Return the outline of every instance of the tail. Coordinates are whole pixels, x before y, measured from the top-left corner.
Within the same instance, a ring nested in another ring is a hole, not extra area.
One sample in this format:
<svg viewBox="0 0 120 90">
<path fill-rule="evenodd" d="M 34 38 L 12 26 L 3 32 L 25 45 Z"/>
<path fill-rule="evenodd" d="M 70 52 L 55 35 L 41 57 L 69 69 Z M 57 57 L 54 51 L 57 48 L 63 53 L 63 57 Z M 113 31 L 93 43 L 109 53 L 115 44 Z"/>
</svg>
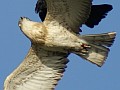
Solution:
<svg viewBox="0 0 120 90">
<path fill-rule="evenodd" d="M 88 52 L 84 54 L 82 53 L 75 52 L 75 54 L 76 54 L 83 58 L 84 59 L 85 59 L 95 64 L 100 67 L 104 64 L 104 62 L 106 59 L 108 55 L 109 50 L 110 51 L 108 47 L 109 47 L 113 44 L 116 34 L 115 32 L 111 32 L 109 33 L 97 34 L 87 35 L 83 35 L 79 37 L 83 39 L 88 42 L 86 43 L 92 47 L 88 49 L 87 48 Z"/>
</svg>

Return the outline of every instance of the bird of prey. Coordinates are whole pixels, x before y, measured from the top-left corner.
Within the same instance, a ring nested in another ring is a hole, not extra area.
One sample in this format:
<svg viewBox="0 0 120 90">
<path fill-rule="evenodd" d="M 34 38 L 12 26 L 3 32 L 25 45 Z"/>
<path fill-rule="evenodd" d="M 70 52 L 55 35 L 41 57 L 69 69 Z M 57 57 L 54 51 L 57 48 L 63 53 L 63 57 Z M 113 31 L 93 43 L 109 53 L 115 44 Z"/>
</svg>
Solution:
<svg viewBox="0 0 120 90">
<path fill-rule="evenodd" d="M 55 87 L 63 75 L 63 73 L 69 60 L 67 58 L 71 52 L 79 56 L 85 60 L 89 61 L 94 64 L 101 67 L 105 61 L 108 55 L 110 45 L 111 46 L 112 45 L 115 38 L 116 33 L 114 32 L 99 34 L 82 35 L 78 34 L 79 32 L 79 27 L 87 21 L 90 15 L 92 3 L 92 0 L 46 0 L 47 9 L 47 13 L 44 21 L 40 23 L 41 22 L 35 22 L 25 17 L 21 17 L 19 21 L 19 26 L 21 30 L 27 38 L 29 38 L 31 42 L 31 46 L 29 51 L 23 62 L 18 66 L 19 67 L 12 72 L 6 79 L 4 85 L 4 90 L 54 90 Z"/>
<path fill-rule="evenodd" d="M 92 28 L 96 25 L 98 25 L 101 20 L 102 19 L 106 17 L 107 13 L 113 9 L 112 6 L 113 5 L 106 4 L 102 4 L 100 5 L 92 5 L 91 7 L 91 11 L 89 17 L 85 23 L 85 25 L 91 28 Z M 35 12 L 38 13 L 39 13 L 39 15 L 42 21 L 44 21 L 47 11 L 47 7 L 46 2 L 45 0 L 38 0 L 38 1 L 35 8 Z"/>
</svg>

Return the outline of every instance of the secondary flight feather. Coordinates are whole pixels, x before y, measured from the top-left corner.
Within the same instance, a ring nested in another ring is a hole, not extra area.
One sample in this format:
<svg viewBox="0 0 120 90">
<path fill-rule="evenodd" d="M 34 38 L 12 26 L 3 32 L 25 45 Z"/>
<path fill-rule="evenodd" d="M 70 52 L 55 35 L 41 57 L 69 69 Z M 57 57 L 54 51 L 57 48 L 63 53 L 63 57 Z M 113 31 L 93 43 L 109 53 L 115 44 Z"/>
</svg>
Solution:
<svg viewBox="0 0 120 90">
<path fill-rule="evenodd" d="M 63 75 L 63 73 L 69 60 L 66 58 L 68 57 L 70 53 L 74 53 L 84 59 L 100 67 L 103 65 L 108 55 L 109 51 L 109 47 L 112 45 L 115 38 L 116 33 L 112 32 L 100 34 L 80 35 L 79 32 L 79 27 L 86 23 L 90 16 L 92 4 L 92 0 L 46 0 L 47 12 L 45 15 L 46 16 L 43 22 L 35 22 L 25 17 L 21 17 L 19 21 L 19 26 L 24 35 L 28 37 L 31 42 L 31 46 L 29 51 L 23 62 L 18 66 L 19 67 L 12 72 L 6 79 L 4 85 L 4 90 L 54 90 L 55 87 Z M 38 0 L 39 3 L 42 0 Z"/>
</svg>

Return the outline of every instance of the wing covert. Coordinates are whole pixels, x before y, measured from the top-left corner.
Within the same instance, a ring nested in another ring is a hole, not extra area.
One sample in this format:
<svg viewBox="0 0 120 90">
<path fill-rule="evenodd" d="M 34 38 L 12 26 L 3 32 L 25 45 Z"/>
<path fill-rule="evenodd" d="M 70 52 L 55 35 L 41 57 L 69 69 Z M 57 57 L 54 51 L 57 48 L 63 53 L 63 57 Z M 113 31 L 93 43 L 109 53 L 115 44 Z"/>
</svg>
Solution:
<svg viewBox="0 0 120 90">
<path fill-rule="evenodd" d="M 91 0 L 46 0 L 47 8 L 47 14 L 44 22 L 48 22 L 47 23 L 50 21 L 51 23 L 52 21 L 57 22 L 61 25 L 66 28 L 70 28 L 73 31 L 77 33 L 79 32 L 79 27 L 83 25 L 81 24 L 84 24 L 88 18 L 90 13 L 92 2 Z"/>
</svg>

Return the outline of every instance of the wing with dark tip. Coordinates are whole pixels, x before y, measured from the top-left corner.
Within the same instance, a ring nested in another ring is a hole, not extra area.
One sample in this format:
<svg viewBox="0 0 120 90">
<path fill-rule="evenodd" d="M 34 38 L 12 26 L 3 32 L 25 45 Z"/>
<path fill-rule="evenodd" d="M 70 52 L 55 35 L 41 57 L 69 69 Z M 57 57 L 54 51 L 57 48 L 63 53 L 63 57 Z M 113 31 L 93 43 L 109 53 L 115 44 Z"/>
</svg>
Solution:
<svg viewBox="0 0 120 90">
<path fill-rule="evenodd" d="M 101 20 L 106 17 L 107 13 L 112 10 L 112 5 L 104 4 L 100 5 L 92 5 L 91 12 L 89 17 L 86 23 L 84 24 L 86 25 L 91 28 L 92 28 L 96 25 L 98 25 Z"/>
<path fill-rule="evenodd" d="M 47 6 L 45 0 L 38 0 L 36 4 L 35 11 L 37 13 L 39 13 L 39 17 L 41 18 L 41 21 L 45 21 L 44 20 L 46 16 L 47 10 Z"/>
<path fill-rule="evenodd" d="M 96 25 L 98 25 L 101 20 L 106 17 L 107 13 L 112 10 L 112 5 L 104 4 L 100 5 L 92 5 L 91 12 L 89 17 L 86 23 L 84 24 L 87 26 L 91 28 L 92 28 Z M 47 10 L 47 6 L 45 0 L 38 0 L 37 5 L 36 3 L 36 8 L 35 9 L 36 13 L 39 13 L 39 16 L 43 22 L 46 16 Z"/>
<path fill-rule="evenodd" d="M 36 5 L 36 12 L 39 12 L 40 17 L 42 20 L 43 22 L 43 19 L 45 24 L 46 20 L 48 22 L 52 22 L 49 20 L 53 20 L 60 24 L 62 25 L 60 26 L 64 26 L 63 27 L 73 31 L 73 32 L 77 33 L 81 32 L 79 31 L 79 27 L 81 27 L 83 23 L 84 24 L 86 22 L 89 17 L 90 12 L 91 10 L 92 0 L 63 0 L 65 1 L 61 0 L 45 0 L 47 2 L 44 2 L 44 0 L 39 0 L 38 1 Z M 44 21 L 44 13 L 42 16 L 41 13 L 42 15 L 41 11 L 44 10 L 43 13 L 46 11 L 45 7 L 46 9 L 46 7 L 43 6 L 45 5 L 47 6 L 47 13 Z"/>
</svg>

